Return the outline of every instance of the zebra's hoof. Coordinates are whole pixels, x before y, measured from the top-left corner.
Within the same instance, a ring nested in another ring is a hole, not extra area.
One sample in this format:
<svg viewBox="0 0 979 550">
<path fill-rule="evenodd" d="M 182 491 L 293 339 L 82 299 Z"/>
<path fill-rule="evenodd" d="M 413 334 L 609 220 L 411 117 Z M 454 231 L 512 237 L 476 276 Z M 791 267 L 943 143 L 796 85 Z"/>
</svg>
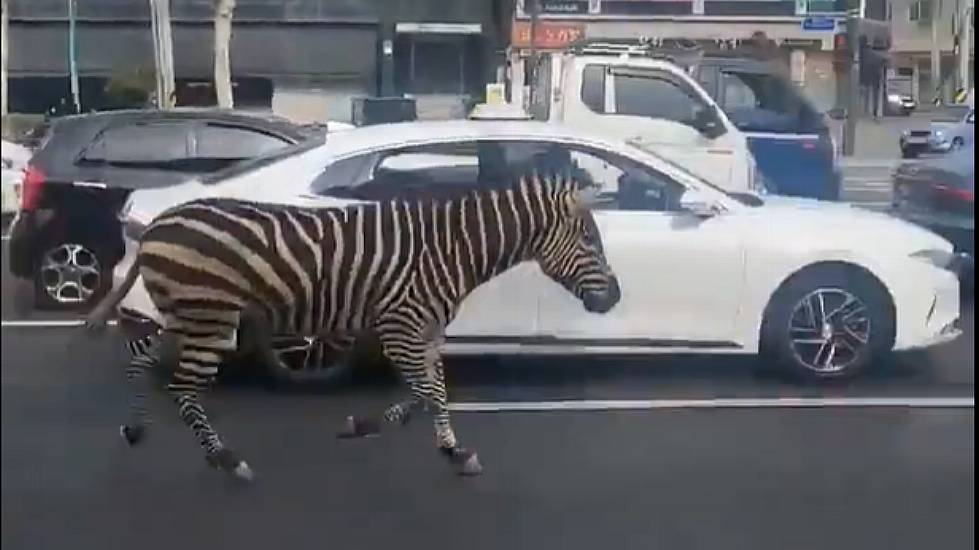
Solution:
<svg viewBox="0 0 979 550">
<path fill-rule="evenodd" d="M 248 481 L 254 480 L 254 473 L 245 461 L 239 459 L 233 451 L 226 448 L 224 448 L 214 453 L 207 454 L 205 457 L 208 464 L 213 468 L 232 474 L 241 479 Z"/>
<path fill-rule="evenodd" d="M 370 437 L 379 435 L 380 428 L 377 422 L 369 420 L 364 420 L 358 419 L 352 416 L 347 416 L 343 427 L 337 436 L 344 439 L 355 438 Z"/>
<path fill-rule="evenodd" d="M 139 443 L 143 438 L 145 434 L 145 427 L 140 425 L 133 426 L 123 425 L 119 429 L 119 433 L 129 446 L 133 446 Z"/>
<path fill-rule="evenodd" d="M 255 473 L 248 465 L 245 461 L 240 461 L 234 469 L 233 473 L 237 478 L 247 482 L 252 482 L 255 478 Z"/>
<path fill-rule="evenodd" d="M 482 474 L 483 469 L 479 460 L 477 453 L 460 448 L 454 448 L 450 456 L 450 460 L 457 474 L 463 476 L 474 476 Z"/>
</svg>

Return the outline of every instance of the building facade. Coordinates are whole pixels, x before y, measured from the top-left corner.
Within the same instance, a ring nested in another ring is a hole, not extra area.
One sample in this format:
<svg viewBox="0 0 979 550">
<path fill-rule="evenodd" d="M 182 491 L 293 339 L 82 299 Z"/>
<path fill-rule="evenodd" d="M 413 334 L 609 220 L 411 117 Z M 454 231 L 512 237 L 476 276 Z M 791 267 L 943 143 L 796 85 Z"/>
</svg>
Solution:
<svg viewBox="0 0 979 550">
<path fill-rule="evenodd" d="M 974 87 L 974 35 L 973 2 L 969 0 L 887 0 L 887 18 L 890 24 L 893 41 L 891 53 L 891 67 L 889 78 L 891 82 L 906 83 L 913 95 L 922 102 L 932 101 L 937 93 L 946 101 L 951 99 L 956 88 L 963 84 L 957 80 L 959 67 L 957 36 L 961 35 L 963 21 L 969 26 L 967 46 L 970 58 L 966 87 Z M 940 59 L 941 75 L 936 79 L 932 74 L 931 58 L 932 46 L 932 16 L 937 17 L 937 49 Z"/>
<path fill-rule="evenodd" d="M 792 80 L 802 87 L 819 108 L 828 109 L 845 104 L 847 65 L 840 62 L 836 36 L 845 32 L 846 0 L 540 0 L 538 50 L 559 49 L 575 39 L 629 39 L 643 37 L 653 39 L 672 39 L 683 38 L 706 42 L 749 39 L 761 32 L 778 46 L 778 55 Z M 524 0 L 518 0 L 515 10 L 512 45 L 509 56 L 510 82 L 519 82 L 524 76 L 524 61 L 528 55 L 530 18 Z M 883 20 L 883 0 L 870 0 L 867 4 L 867 18 L 873 18 L 876 11 Z M 511 100 L 518 102 L 524 101 L 525 87 L 512 85 Z"/>
<path fill-rule="evenodd" d="M 482 96 L 486 82 L 495 80 L 509 35 L 512 4 L 491 0 L 238 0 L 234 15 L 230 55 L 236 107 L 265 108 L 301 121 L 350 120 L 352 97 L 390 95 L 417 97 L 420 117 L 435 118 L 454 115 L 463 99 Z M 75 47 L 83 111 L 106 106 L 106 84 L 117 75 L 152 75 L 154 61 L 148 0 L 84 0 L 77 3 Z M 9 87 L 11 112 L 42 112 L 64 100 L 69 94 L 69 28 L 66 0 L 9 0 Z M 213 104 L 213 0 L 171 0 L 174 69 L 177 82 L 178 105 Z"/>
</svg>

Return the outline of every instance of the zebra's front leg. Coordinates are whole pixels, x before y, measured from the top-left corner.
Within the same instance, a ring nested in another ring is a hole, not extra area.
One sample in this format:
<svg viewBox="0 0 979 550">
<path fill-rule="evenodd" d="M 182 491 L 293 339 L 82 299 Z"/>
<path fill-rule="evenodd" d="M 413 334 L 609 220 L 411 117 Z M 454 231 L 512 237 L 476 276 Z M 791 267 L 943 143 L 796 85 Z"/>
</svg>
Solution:
<svg viewBox="0 0 979 550">
<path fill-rule="evenodd" d="M 347 439 L 352 438 L 374 437 L 380 434 L 383 424 L 396 424 L 405 425 L 416 412 L 425 408 L 426 399 L 416 396 L 393 404 L 381 414 L 380 418 L 370 417 L 347 416 L 338 437 Z"/>
<path fill-rule="evenodd" d="M 476 453 L 459 445 L 450 423 L 441 357 L 438 348 L 442 338 L 419 336 L 431 331 L 415 333 L 404 331 L 381 331 L 379 335 L 385 355 L 401 373 L 412 394 L 411 400 L 391 406 L 386 412 L 384 418 L 389 421 L 406 422 L 412 411 L 430 405 L 435 410 L 435 426 L 437 447 L 450 461 L 457 473 L 461 475 L 477 475 L 483 472 Z M 362 432 L 373 427 L 372 422 L 348 417 L 348 428 Z M 367 435 L 361 432 L 355 435 Z"/>
<path fill-rule="evenodd" d="M 445 384 L 443 363 L 440 356 L 435 359 L 430 372 L 432 378 L 433 394 L 432 400 L 435 408 L 434 423 L 437 448 L 448 458 L 457 474 L 470 476 L 482 474 L 482 466 L 475 451 L 465 449 L 459 443 L 451 426 L 448 408 L 447 392 Z"/>
</svg>

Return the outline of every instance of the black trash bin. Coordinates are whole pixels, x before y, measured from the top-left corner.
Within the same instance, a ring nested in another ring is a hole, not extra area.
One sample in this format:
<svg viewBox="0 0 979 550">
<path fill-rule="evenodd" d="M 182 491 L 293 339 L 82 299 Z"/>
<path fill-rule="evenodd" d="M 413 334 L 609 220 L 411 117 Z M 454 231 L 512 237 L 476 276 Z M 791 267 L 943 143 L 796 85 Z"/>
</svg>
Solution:
<svg viewBox="0 0 979 550">
<path fill-rule="evenodd" d="M 362 126 L 386 123 L 412 121 L 417 120 L 416 100 L 412 98 L 394 97 L 361 97 L 352 99 L 352 123 L 356 126 Z"/>
</svg>

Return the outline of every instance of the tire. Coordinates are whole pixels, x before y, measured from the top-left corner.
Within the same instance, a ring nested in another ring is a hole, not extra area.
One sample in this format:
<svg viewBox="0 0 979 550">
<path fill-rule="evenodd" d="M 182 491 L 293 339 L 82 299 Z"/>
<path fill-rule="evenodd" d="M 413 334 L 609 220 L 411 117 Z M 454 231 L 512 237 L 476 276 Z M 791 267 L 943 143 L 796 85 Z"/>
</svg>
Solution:
<svg viewBox="0 0 979 550">
<path fill-rule="evenodd" d="M 35 308 L 50 310 L 87 311 L 104 297 L 112 287 L 112 267 L 109 263 L 108 254 L 104 247 L 91 241 L 72 242 L 64 239 L 48 239 L 44 245 L 39 248 L 41 252 L 35 262 L 34 277 L 34 286 Z"/>
<path fill-rule="evenodd" d="M 854 267 L 823 265 L 809 268 L 794 275 L 775 293 L 766 310 L 760 337 L 762 355 L 795 378 L 806 381 L 825 381 L 850 379 L 864 372 L 874 363 L 885 359 L 893 345 L 895 329 L 892 301 L 886 291 L 872 276 Z M 818 301 L 821 297 L 825 308 L 824 313 L 831 313 L 845 303 L 849 304 L 826 323 L 819 323 Z M 806 301 L 813 306 L 811 310 L 806 307 Z"/>
<path fill-rule="evenodd" d="M 953 151 L 963 147 L 964 146 L 964 142 L 963 138 L 959 137 L 957 137 L 953 139 L 952 144 L 952 149 Z"/>
</svg>

